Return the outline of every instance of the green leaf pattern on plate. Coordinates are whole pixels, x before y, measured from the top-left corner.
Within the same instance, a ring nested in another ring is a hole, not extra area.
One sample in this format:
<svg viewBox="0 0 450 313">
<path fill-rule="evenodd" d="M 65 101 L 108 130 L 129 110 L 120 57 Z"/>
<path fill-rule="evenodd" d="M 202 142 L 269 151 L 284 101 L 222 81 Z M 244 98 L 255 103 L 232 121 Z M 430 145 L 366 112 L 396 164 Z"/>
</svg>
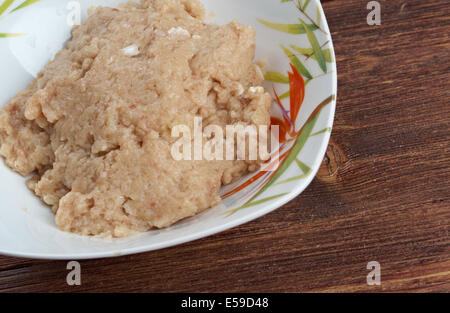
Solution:
<svg viewBox="0 0 450 313">
<path fill-rule="evenodd" d="M 280 45 L 284 52 L 289 58 L 291 62 L 303 76 L 307 78 L 308 80 L 313 78 L 311 74 L 308 70 L 298 58 L 295 54 L 288 49 L 282 45 Z"/>
<path fill-rule="evenodd" d="M 310 57 L 315 60 L 317 60 L 317 59 L 314 52 L 312 48 L 302 48 L 294 45 L 290 45 L 290 46 L 292 49 L 308 58 Z M 329 49 L 322 49 L 323 54 L 325 58 L 325 61 L 329 63 L 333 63 L 334 61 L 331 49 L 327 48 Z"/>
<path fill-rule="evenodd" d="M 26 0 L 16 7 L 8 13 L 12 13 L 23 8 L 33 4 L 40 1 L 41 0 Z M 0 17 L 3 15 L 14 2 L 14 0 L 5 0 L 1 3 L 0 8 Z M 17 37 L 25 35 L 26 34 L 18 33 L 8 33 L 0 32 L 0 38 L 8 38 Z"/>
<path fill-rule="evenodd" d="M 302 2 L 303 1 L 299 0 L 299 7 L 301 7 L 301 8 L 304 12 L 307 8 L 310 2 L 310 0 L 305 0 L 302 6 L 301 2 L 302 4 Z"/>
<path fill-rule="evenodd" d="M 322 50 L 317 39 L 317 38 L 313 32 L 307 28 L 306 29 L 306 33 L 309 41 L 312 47 L 314 54 L 319 65 L 325 74 L 327 71 L 327 67 L 324 55 Z M 305 27 L 306 23 L 302 20 L 300 18 L 300 21 Z"/>
<path fill-rule="evenodd" d="M 278 72 L 270 71 L 265 74 L 265 80 L 273 82 L 285 84 L 289 84 L 289 78 L 285 75 Z"/>
<path fill-rule="evenodd" d="M 267 182 L 257 194 L 248 202 L 244 205 L 229 212 L 235 213 L 242 209 L 243 209 L 260 204 L 256 199 L 273 185 L 278 185 L 308 177 L 312 170 L 303 162 L 297 159 L 300 152 L 303 148 L 310 137 L 311 137 L 312 131 L 317 121 L 320 114 L 325 106 L 334 101 L 335 97 L 334 94 L 320 103 L 316 109 L 311 115 L 301 131 L 291 152 L 278 169 L 269 182 Z M 279 182 L 278 181 L 280 178 L 287 170 L 291 166 L 293 162 L 297 163 L 298 167 L 300 167 L 304 174 L 302 175 L 292 177 Z M 276 198 L 282 197 L 284 195 L 278 195 Z"/>
<path fill-rule="evenodd" d="M 287 33 L 292 34 L 303 34 L 307 33 L 304 26 L 300 24 L 287 24 L 273 23 L 266 21 L 262 19 L 257 19 L 259 22 L 273 29 Z M 318 29 L 316 25 L 311 24 L 307 24 L 307 27 L 312 31 Z"/>
<path fill-rule="evenodd" d="M 27 0 L 25 1 L 11 11 L 12 12 L 13 12 L 28 6 L 40 1 L 41 0 Z"/>
<path fill-rule="evenodd" d="M 334 63 L 332 49 L 322 49 L 328 42 L 325 43 L 321 46 L 314 32 L 317 30 L 324 32 L 320 27 L 322 20 L 321 10 L 318 6 L 315 8 L 316 16 L 316 21 L 314 21 L 307 15 L 306 10 L 309 6 L 311 2 L 310 0 L 296 0 L 296 6 L 303 15 L 314 24 L 308 24 L 301 19 L 299 24 L 287 24 L 270 22 L 262 19 L 258 19 L 259 22 L 268 27 L 285 33 L 297 35 L 306 34 L 311 47 L 304 48 L 294 45 L 288 45 L 294 52 L 282 44 L 280 47 L 289 59 L 291 64 L 306 78 L 305 86 L 314 78 L 308 69 L 295 53 L 305 56 L 305 61 L 310 58 L 318 62 L 319 67 L 325 74 L 328 73 L 327 63 Z M 324 107 L 335 100 L 335 96 L 331 95 L 319 104 L 316 109 L 311 115 L 301 130 L 290 153 L 284 160 L 276 172 L 268 182 L 244 205 L 228 212 L 230 215 L 243 209 L 254 206 L 283 197 L 290 193 L 283 193 L 261 199 L 259 197 L 273 186 L 285 184 L 294 181 L 307 178 L 312 173 L 312 169 L 298 158 L 300 152 L 301 152 L 309 138 L 332 131 L 331 127 L 327 127 L 314 133 L 312 132 L 320 114 Z M 290 83 L 287 76 L 278 72 L 268 71 L 265 76 L 267 81 L 285 84 Z M 280 180 L 283 175 L 294 162 L 303 174 L 290 177 Z M 278 99 L 284 99 L 290 97 L 290 90 L 280 95 Z M 292 0 L 281 0 L 282 3 L 288 2 L 292 2 Z"/>
<path fill-rule="evenodd" d="M 0 6 L 0 16 L 9 8 L 14 1 L 15 0 L 5 0 Z"/>
<path fill-rule="evenodd" d="M 288 194 L 290 193 L 283 193 L 273 196 L 269 197 L 259 200 L 251 202 L 249 202 L 246 204 L 242 206 L 232 210 L 227 211 L 225 214 L 231 215 L 236 212 L 242 209 L 254 206 L 279 198 Z"/>
<path fill-rule="evenodd" d="M 17 37 L 22 36 L 25 34 L 15 33 L 0 33 L 0 38 L 6 38 Z"/>
</svg>

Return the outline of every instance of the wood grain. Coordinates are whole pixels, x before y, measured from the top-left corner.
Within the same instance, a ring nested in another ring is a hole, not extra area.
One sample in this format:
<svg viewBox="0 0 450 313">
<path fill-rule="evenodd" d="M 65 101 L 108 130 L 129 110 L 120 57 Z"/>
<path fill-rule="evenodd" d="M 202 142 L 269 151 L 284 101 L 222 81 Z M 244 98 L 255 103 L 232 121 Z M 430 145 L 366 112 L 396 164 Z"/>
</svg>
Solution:
<svg viewBox="0 0 450 313">
<path fill-rule="evenodd" d="M 123 292 L 286 292 L 317 291 L 450 292 L 450 104 L 449 80 L 450 76 L 450 3 L 438 0 L 382 1 L 382 26 L 366 25 L 367 1 L 355 0 L 332 0 L 323 3 L 331 29 L 336 51 L 339 81 L 336 120 L 329 149 L 322 168 L 309 188 L 293 201 L 263 218 L 220 234 L 176 247 L 149 253 L 112 259 L 82 261 L 82 284 L 79 288 L 66 286 L 66 262 L 39 261 L 0 257 L 0 292 Z M 381 286 L 366 285 L 367 263 L 374 260 L 381 263 Z"/>
</svg>

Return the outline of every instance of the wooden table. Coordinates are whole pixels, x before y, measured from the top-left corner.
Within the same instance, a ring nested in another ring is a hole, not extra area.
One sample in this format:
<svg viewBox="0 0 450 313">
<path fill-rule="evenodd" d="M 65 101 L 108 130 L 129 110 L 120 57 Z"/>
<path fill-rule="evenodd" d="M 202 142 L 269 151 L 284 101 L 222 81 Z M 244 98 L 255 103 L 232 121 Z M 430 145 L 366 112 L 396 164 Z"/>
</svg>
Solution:
<svg viewBox="0 0 450 313">
<path fill-rule="evenodd" d="M 154 252 L 111 259 L 82 261 L 82 286 L 70 288 L 66 283 L 66 262 L 28 260 L 0 257 L 0 291 L 37 292 L 85 291 L 94 292 L 276 292 L 329 291 L 345 292 L 364 291 L 427 291 L 450 292 L 450 91 L 450 2 L 443 0 L 381 0 L 382 26 L 367 26 L 366 0 L 330 0 L 323 3 L 333 36 L 337 59 L 339 83 L 336 119 L 329 150 L 319 174 L 306 191 L 293 201 L 263 218 L 214 236 L 179 246 Z M 381 266 L 381 286 L 369 286 L 366 281 L 368 261 L 378 261 Z"/>
</svg>

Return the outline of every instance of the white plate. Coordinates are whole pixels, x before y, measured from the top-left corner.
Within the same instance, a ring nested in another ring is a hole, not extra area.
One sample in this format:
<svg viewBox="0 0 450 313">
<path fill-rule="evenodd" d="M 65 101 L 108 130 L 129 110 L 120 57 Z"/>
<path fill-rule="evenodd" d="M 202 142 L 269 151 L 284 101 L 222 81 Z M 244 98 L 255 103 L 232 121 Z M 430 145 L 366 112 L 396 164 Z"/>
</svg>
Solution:
<svg viewBox="0 0 450 313">
<path fill-rule="evenodd" d="M 202 0 L 208 10 L 215 12 L 217 24 L 228 23 L 234 18 L 255 28 L 257 34 L 256 59 L 264 59 L 272 73 L 266 79 L 280 82 L 266 81 L 266 88 L 274 88 L 279 96 L 288 91 L 290 85 L 285 82 L 291 61 L 307 81 L 304 100 L 295 122 L 297 134 L 285 143 L 282 153 L 289 150 L 288 158 L 269 183 L 267 174 L 223 200 L 222 204 L 196 216 L 182 221 L 167 229 L 152 231 L 128 238 L 109 240 L 85 237 L 63 232 L 56 227 L 53 214 L 25 187 L 25 179 L 9 169 L 0 160 L 0 254 L 43 259 L 83 259 L 118 256 L 160 249 L 208 236 L 250 221 L 270 212 L 296 197 L 305 189 L 314 177 L 321 163 L 328 144 L 335 110 L 335 97 L 337 89 L 336 67 L 334 60 L 334 52 L 328 27 L 319 0 L 310 1 L 302 13 L 296 6 L 298 0 L 282 2 L 278 0 Z M 6 104 L 16 93 L 25 88 L 70 36 L 70 28 L 66 21 L 68 0 L 24 1 L 26 5 L 22 5 L 24 0 L 16 0 L 0 15 L 0 105 Z M 87 8 L 92 5 L 114 5 L 124 1 L 100 0 L 80 0 L 80 4 L 85 16 Z M 223 187 L 223 195 L 245 184 L 249 177 L 245 177 L 232 186 Z M 274 100 L 273 114 L 280 117 L 281 111 Z M 289 97 L 282 100 L 287 111 L 290 106 Z M 307 34 L 299 19 L 309 24 Z M 321 48 L 313 49 L 315 39 Z M 7 6 L 2 6 L 0 0 L 0 11 Z M 315 109 L 322 103 L 320 111 Z M 290 51 L 284 51 L 281 45 Z"/>
</svg>

